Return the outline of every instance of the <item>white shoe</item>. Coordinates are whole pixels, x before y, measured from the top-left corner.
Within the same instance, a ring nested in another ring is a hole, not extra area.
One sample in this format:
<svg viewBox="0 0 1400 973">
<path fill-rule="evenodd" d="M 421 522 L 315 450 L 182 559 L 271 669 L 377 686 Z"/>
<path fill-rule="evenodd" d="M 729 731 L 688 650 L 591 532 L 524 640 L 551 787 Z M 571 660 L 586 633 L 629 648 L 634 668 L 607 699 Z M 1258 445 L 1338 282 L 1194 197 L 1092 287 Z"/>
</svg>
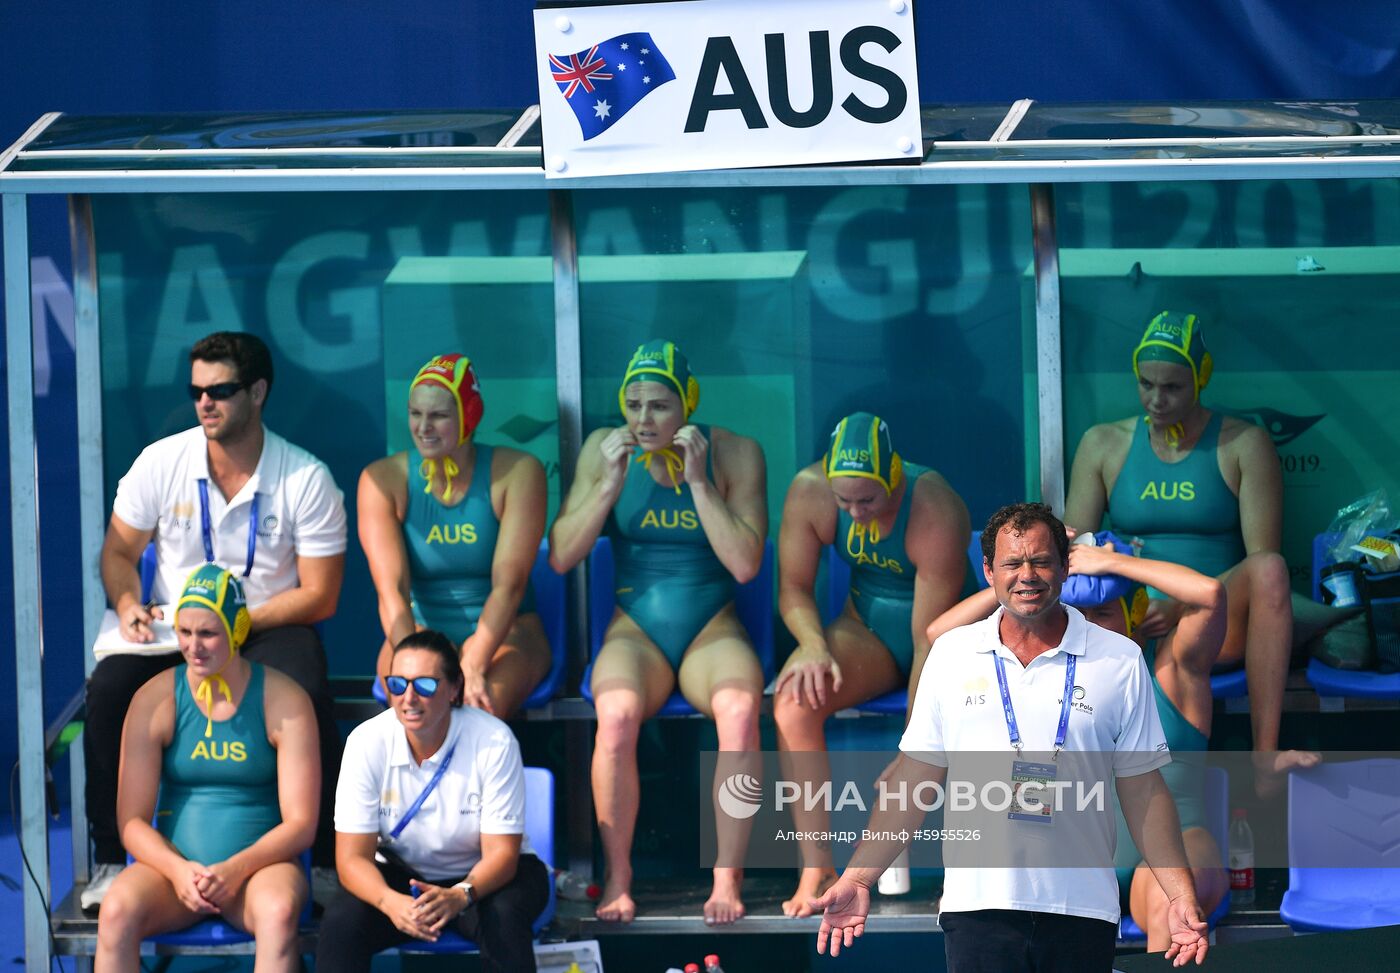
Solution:
<svg viewBox="0 0 1400 973">
<path fill-rule="evenodd" d="M 329 867 L 312 867 L 311 872 L 312 897 L 314 901 L 325 907 L 341 888 L 336 869 Z"/>
<path fill-rule="evenodd" d="M 82 909 L 88 911 L 97 909 L 116 878 L 126 866 L 112 863 L 97 863 L 93 865 L 89 882 L 80 895 L 79 902 Z"/>
</svg>

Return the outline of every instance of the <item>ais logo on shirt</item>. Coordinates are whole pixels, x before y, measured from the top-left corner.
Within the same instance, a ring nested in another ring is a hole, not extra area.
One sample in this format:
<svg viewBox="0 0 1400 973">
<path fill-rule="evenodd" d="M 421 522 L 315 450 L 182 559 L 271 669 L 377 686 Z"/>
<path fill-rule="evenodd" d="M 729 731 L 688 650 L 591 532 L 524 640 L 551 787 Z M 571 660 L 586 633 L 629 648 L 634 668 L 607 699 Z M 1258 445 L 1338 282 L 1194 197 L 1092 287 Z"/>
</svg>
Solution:
<svg viewBox="0 0 1400 973">
<path fill-rule="evenodd" d="M 427 534 L 426 544 L 474 544 L 477 540 L 477 533 L 473 524 L 450 524 L 445 526 L 434 525 Z"/>
</svg>

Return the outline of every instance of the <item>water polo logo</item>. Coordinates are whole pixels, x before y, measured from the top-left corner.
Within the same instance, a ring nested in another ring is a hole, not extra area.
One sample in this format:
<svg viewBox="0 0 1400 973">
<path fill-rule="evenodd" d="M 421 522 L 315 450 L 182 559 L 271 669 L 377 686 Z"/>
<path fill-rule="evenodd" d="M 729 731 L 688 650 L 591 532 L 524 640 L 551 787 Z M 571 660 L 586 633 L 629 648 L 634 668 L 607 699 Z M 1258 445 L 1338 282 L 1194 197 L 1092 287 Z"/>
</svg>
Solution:
<svg viewBox="0 0 1400 973">
<path fill-rule="evenodd" d="M 740 820 L 750 818 L 758 812 L 762 804 L 762 790 L 761 783 L 751 775 L 743 773 L 735 773 L 726 778 L 720 786 L 717 793 L 717 800 L 722 810 L 731 817 Z"/>
</svg>

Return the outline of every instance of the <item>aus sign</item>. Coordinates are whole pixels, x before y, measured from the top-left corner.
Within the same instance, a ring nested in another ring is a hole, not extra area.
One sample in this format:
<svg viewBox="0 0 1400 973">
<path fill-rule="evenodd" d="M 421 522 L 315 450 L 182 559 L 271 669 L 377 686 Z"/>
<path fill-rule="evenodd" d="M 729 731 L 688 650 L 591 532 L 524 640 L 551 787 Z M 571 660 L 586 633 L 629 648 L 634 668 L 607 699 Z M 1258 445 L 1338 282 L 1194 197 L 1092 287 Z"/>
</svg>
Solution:
<svg viewBox="0 0 1400 973">
<path fill-rule="evenodd" d="M 535 10 L 536 51 L 546 173 L 554 177 L 919 158 L 921 142 L 912 0 L 683 0 L 579 6 L 546 3 Z"/>
</svg>

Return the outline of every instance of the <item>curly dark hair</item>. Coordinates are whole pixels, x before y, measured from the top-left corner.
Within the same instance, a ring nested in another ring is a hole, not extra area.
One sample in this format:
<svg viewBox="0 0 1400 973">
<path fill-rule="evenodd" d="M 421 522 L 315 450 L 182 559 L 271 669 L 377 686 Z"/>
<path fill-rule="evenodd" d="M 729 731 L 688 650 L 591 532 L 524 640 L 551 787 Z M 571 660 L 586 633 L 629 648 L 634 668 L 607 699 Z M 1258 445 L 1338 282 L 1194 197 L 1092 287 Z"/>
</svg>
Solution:
<svg viewBox="0 0 1400 973">
<path fill-rule="evenodd" d="M 260 379 L 265 380 L 267 387 L 264 404 L 273 384 L 274 372 L 272 358 L 266 344 L 258 337 L 249 333 L 223 331 L 209 334 L 195 343 L 189 355 L 192 365 L 195 361 L 231 363 L 237 371 L 239 381 L 249 386 Z"/>
<path fill-rule="evenodd" d="M 980 536 L 980 541 L 984 562 L 991 563 L 995 557 L 996 538 L 1003 529 L 1009 528 L 1018 535 L 1024 533 L 1036 523 L 1044 523 L 1050 530 L 1062 562 L 1067 564 L 1069 541 L 1063 522 L 1043 503 L 1023 502 L 1004 506 L 992 514 Z"/>
<path fill-rule="evenodd" d="M 453 707 L 460 707 L 463 703 L 464 679 L 457 647 L 445 634 L 434 630 L 426 629 L 408 635 L 394 646 L 393 653 L 411 649 L 429 651 L 439 656 L 446 683 L 451 687 L 455 687 L 452 702 Z"/>
</svg>

